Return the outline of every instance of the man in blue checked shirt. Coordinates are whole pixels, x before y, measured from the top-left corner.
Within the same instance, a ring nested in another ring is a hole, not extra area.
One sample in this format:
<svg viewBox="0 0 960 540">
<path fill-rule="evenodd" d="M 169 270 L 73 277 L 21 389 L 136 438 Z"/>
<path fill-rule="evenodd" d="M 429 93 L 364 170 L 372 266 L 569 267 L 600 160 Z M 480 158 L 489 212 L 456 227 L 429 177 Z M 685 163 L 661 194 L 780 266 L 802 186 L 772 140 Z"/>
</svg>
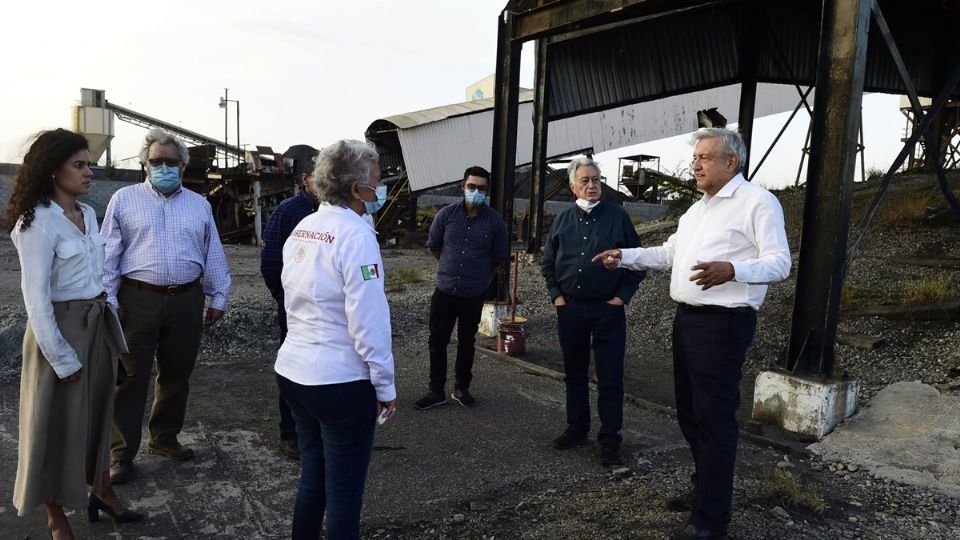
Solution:
<svg viewBox="0 0 960 540">
<path fill-rule="evenodd" d="M 302 188 L 298 194 L 281 202 L 272 212 L 262 236 L 263 241 L 260 270 L 266 285 L 277 304 L 277 322 L 280 329 L 281 343 L 287 336 L 287 323 L 284 305 L 284 295 L 281 279 L 283 267 L 283 246 L 290 234 L 301 220 L 316 211 L 319 202 L 311 191 L 312 162 L 308 171 L 301 174 Z M 294 419 L 286 402 L 281 394 L 278 398 L 280 417 L 280 452 L 293 459 L 300 459 Z"/>
<path fill-rule="evenodd" d="M 475 406 L 476 402 L 470 393 L 475 337 L 479 324 L 486 291 L 491 280 L 494 265 L 506 261 L 509 255 L 505 223 L 498 213 L 485 204 L 490 174 L 482 168 L 476 166 L 466 169 L 462 185 L 464 201 L 444 207 L 438 212 L 431 226 L 426 247 L 438 261 L 437 285 L 431 300 L 428 344 L 430 357 L 429 392 L 414 404 L 416 409 L 425 410 L 446 403 L 445 387 L 447 376 L 447 349 L 454 326 L 458 325 L 458 338 L 454 390 L 451 397 L 465 407 Z"/>
<path fill-rule="evenodd" d="M 143 414 L 155 356 L 157 364 L 154 400 L 148 423 L 150 452 L 176 460 L 187 460 L 193 457 L 193 450 L 180 444 L 177 438 L 183 426 L 189 389 L 189 378 L 195 365 L 204 325 L 213 325 L 223 316 L 231 283 L 231 279 L 210 204 L 203 196 L 182 187 L 182 175 L 189 158 L 186 146 L 167 132 L 153 128 L 146 137 L 139 156 L 148 176 L 144 183 L 119 189 L 112 197 L 106 210 L 101 233 L 106 242 L 103 282 L 108 302 L 119 309 L 129 352 L 121 355 L 115 396 L 111 475 L 112 483 L 128 482 L 133 476 L 132 462 L 140 446 Z M 204 318 L 205 298 L 211 298 Z"/>
</svg>

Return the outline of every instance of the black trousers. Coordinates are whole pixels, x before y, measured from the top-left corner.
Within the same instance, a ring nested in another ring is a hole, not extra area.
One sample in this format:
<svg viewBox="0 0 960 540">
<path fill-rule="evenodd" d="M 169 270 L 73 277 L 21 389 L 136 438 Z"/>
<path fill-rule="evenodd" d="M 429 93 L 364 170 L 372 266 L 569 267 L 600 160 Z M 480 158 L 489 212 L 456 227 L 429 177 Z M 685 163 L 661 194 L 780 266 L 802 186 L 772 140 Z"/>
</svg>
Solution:
<svg viewBox="0 0 960 540">
<path fill-rule="evenodd" d="M 472 380 L 472 371 L 475 349 L 475 336 L 477 332 L 484 302 L 484 296 L 466 298 L 454 296 L 435 289 L 431 301 L 429 327 L 430 379 L 429 390 L 444 394 L 447 377 L 447 350 L 455 323 L 457 325 L 458 342 L 455 369 L 455 389 L 468 389 Z"/>
<path fill-rule="evenodd" d="M 692 512 L 690 522 L 697 526 L 717 531 L 725 531 L 730 521 L 734 472 L 739 431 L 735 415 L 740 403 L 739 383 L 746 351 L 752 341 L 756 326 L 756 312 L 749 308 L 724 309 L 718 308 L 698 310 L 681 304 L 677 309 L 673 329 L 674 381 L 678 424 L 694 455 L 697 502 Z"/>
<path fill-rule="evenodd" d="M 289 406 L 282 394 L 278 390 L 278 405 L 280 420 L 279 425 L 280 439 L 296 441 L 297 437 L 295 422 Z M 278 307 L 277 316 L 277 321 L 281 336 L 281 343 L 284 341 L 287 334 L 287 329 L 286 314 L 284 304 L 284 296 L 282 292 L 275 298 Z"/>
<path fill-rule="evenodd" d="M 623 305 L 613 305 L 603 301 L 582 301 L 567 297 L 566 305 L 557 307 L 558 334 L 563 357 L 568 429 L 584 435 L 589 431 L 591 418 L 589 400 L 589 369 L 591 348 L 593 353 L 598 384 L 597 410 L 601 425 L 597 437 L 600 444 L 619 446 L 622 440 L 620 433 L 622 427 L 624 391 L 623 386 L 625 343 L 625 309 Z"/>
</svg>

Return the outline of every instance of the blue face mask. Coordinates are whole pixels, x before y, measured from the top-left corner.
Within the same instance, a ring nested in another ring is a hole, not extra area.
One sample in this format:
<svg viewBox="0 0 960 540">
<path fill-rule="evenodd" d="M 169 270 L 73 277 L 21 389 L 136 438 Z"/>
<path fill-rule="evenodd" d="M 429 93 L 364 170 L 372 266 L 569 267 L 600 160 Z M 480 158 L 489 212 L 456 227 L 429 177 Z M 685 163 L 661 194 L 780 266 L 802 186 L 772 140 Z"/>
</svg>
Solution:
<svg viewBox="0 0 960 540">
<path fill-rule="evenodd" d="M 387 199 L 387 189 L 385 185 L 381 185 L 375 188 L 371 188 L 370 186 L 362 186 L 375 191 L 377 197 L 377 201 L 370 202 L 364 201 L 367 214 L 375 214 L 385 203 Z"/>
<path fill-rule="evenodd" d="M 468 205 L 473 206 L 479 206 L 484 204 L 485 200 L 485 193 L 479 190 L 469 191 L 471 190 L 465 190 L 465 200 Z"/>
<path fill-rule="evenodd" d="M 162 193 L 170 193 L 181 187 L 180 172 L 179 167 L 172 167 L 164 164 L 160 166 L 151 166 L 149 179 L 156 189 Z"/>
</svg>

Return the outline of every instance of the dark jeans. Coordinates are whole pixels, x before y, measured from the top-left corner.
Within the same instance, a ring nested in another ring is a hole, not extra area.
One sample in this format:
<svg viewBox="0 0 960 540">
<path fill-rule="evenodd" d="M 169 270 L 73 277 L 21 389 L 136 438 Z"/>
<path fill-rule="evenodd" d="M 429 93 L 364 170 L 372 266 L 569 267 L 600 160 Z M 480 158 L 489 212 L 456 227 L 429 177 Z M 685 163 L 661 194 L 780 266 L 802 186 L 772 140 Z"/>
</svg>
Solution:
<svg viewBox="0 0 960 540">
<path fill-rule="evenodd" d="M 279 425 L 280 437 L 281 440 L 297 440 L 295 422 L 290 410 L 289 406 L 283 396 L 278 393 L 278 404 L 280 419 Z M 277 304 L 277 321 L 281 337 L 281 343 L 284 341 L 287 334 L 287 326 L 283 292 L 275 297 Z"/>
<path fill-rule="evenodd" d="M 620 433 L 623 421 L 623 403 L 624 397 L 623 382 L 625 343 L 625 318 L 624 305 L 616 306 L 603 301 L 584 301 L 568 298 L 566 305 L 557 307 L 558 334 L 563 357 L 566 391 L 566 405 L 568 429 L 585 435 L 590 429 L 589 378 L 590 350 L 593 349 L 598 387 L 597 409 L 601 424 L 597 437 L 601 444 L 619 446 L 622 440 Z"/>
<path fill-rule="evenodd" d="M 740 403 L 739 383 L 746 350 L 752 341 L 756 325 L 756 312 L 752 310 L 709 312 L 694 312 L 680 304 L 677 310 L 673 328 L 673 346 L 675 393 L 678 423 L 685 438 L 690 446 L 694 461 L 697 501 L 690 520 L 695 526 L 723 532 L 729 524 L 738 436 L 738 426 L 735 415 Z"/>
<path fill-rule="evenodd" d="M 115 397 L 111 448 L 113 460 L 132 461 L 140 448 L 143 418 L 153 365 L 156 358 L 156 372 L 154 398 L 148 422 L 150 442 L 162 444 L 174 443 L 183 426 L 189 392 L 189 378 L 195 366 L 203 328 L 204 293 L 199 285 L 179 294 L 169 295 L 142 289 L 123 281 L 118 291 L 118 302 L 123 311 L 123 330 L 130 352 L 120 355 Z"/>
<path fill-rule="evenodd" d="M 326 538 L 332 540 L 360 538 L 360 520 L 365 482 L 373 445 L 377 403 L 375 390 L 369 380 L 317 386 L 304 386 L 277 375 L 278 385 L 295 418 L 301 458 L 301 470 L 293 521 L 292 536 L 294 540 L 319 538 L 325 514 L 327 519 Z"/>
<path fill-rule="evenodd" d="M 429 389 L 444 395 L 447 376 L 447 349 L 455 323 L 458 324 L 458 340 L 455 370 L 455 389 L 468 389 L 472 379 L 472 371 L 475 349 L 475 336 L 477 332 L 484 302 L 484 296 L 466 298 L 454 296 L 435 289 L 431 302 L 429 327 L 430 377 Z"/>
</svg>

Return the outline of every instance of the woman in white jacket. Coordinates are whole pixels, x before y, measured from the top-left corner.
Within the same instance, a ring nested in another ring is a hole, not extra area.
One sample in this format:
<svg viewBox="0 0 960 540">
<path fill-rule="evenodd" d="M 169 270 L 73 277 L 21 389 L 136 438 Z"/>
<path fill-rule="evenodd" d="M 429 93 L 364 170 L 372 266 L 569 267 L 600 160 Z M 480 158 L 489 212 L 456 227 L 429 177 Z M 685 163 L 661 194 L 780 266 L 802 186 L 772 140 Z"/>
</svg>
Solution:
<svg viewBox="0 0 960 540">
<path fill-rule="evenodd" d="M 53 539 L 74 538 L 62 507 L 81 508 L 86 504 L 90 521 L 97 521 L 102 510 L 119 522 L 140 521 L 144 515 L 126 510 L 112 489 L 108 471 L 110 463 L 109 448 L 118 345 L 110 331 L 110 323 L 117 332 L 120 324 L 107 308 L 101 280 L 104 257 L 104 242 L 99 233 L 94 209 L 76 199 L 89 191 L 92 175 L 87 141 L 82 135 L 59 129 L 40 134 L 31 146 L 18 171 L 4 221 L 19 255 L 22 279 L 21 285 L 28 321 L 24 338 L 20 396 L 18 465 L 13 500 L 20 516 L 43 503 L 46 507 L 48 528 Z"/>
<path fill-rule="evenodd" d="M 374 228 L 363 216 L 376 212 L 386 198 L 386 187 L 381 184 L 377 152 L 368 144 L 358 141 L 341 141 L 320 151 L 311 182 L 321 204 L 316 212 L 301 220 L 284 244 L 282 277 L 288 333 L 278 353 L 275 369 L 281 393 L 289 405 L 295 421 L 301 455 L 301 474 L 293 521 L 293 539 L 317 539 L 326 513 L 326 539 L 359 539 L 359 525 L 365 479 L 371 455 L 377 415 L 392 416 L 396 399 L 389 310 L 384 290 L 383 266 Z"/>
</svg>

